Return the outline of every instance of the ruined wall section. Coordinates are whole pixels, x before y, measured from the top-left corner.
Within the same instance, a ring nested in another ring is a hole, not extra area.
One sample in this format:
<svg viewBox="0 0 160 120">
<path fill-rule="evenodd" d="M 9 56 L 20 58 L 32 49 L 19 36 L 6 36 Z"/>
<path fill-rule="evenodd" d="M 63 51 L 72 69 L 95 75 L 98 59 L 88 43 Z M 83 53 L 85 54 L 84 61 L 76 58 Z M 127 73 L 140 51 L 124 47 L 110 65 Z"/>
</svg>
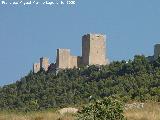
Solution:
<svg viewBox="0 0 160 120">
<path fill-rule="evenodd" d="M 70 52 L 70 49 L 57 49 L 57 53 L 56 66 L 57 68 L 62 69 L 71 68 L 78 67 L 78 61 L 77 56 L 72 56 Z"/>
<path fill-rule="evenodd" d="M 70 56 L 70 68 L 72 68 L 76 67 L 77 69 L 78 65 L 78 57 L 76 56 Z"/>
<path fill-rule="evenodd" d="M 39 71 L 40 71 L 40 63 L 34 63 L 33 66 L 33 72 L 36 73 Z"/>
<path fill-rule="evenodd" d="M 43 58 L 40 58 L 40 69 L 42 69 L 46 71 L 47 71 L 50 64 L 49 63 L 49 59 L 45 57 L 41 57 Z"/>
<path fill-rule="evenodd" d="M 57 49 L 57 57 L 56 64 L 57 68 L 63 69 L 71 67 L 70 66 L 70 49 Z"/>
</svg>

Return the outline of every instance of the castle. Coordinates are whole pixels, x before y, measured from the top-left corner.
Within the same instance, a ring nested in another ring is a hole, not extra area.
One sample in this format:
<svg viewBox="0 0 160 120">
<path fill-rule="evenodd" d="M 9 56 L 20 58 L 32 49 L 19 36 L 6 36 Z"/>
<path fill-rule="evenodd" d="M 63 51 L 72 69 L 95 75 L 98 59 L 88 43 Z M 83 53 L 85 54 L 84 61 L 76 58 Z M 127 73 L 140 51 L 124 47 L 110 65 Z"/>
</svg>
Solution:
<svg viewBox="0 0 160 120">
<path fill-rule="evenodd" d="M 36 73 L 42 69 L 47 72 L 49 68 L 55 69 L 55 70 L 59 69 L 74 68 L 74 67 L 77 68 L 81 66 L 96 65 L 106 65 L 110 63 L 106 57 L 106 35 L 100 34 L 87 34 L 83 36 L 82 37 L 82 56 L 72 56 L 70 50 L 71 49 L 57 49 L 57 52 L 56 63 L 49 63 L 49 59 L 45 57 L 40 58 L 40 62 L 38 63 L 34 63 L 33 66 L 33 72 Z M 156 44 L 154 47 L 154 55 L 152 56 L 148 56 L 147 59 L 151 61 L 155 60 L 160 57 L 160 44 Z"/>
<path fill-rule="evenodd" d="M 40 62 L 38 63 L 33 64 L 33 72 L 36 73 L 42 69 L 46 71 L 47 71 L 49 67 L 51 67 L 55 69 L 61 69 L 72 68 L 76 67 L 77 68 L 81 66 L 94 65 L 104 65 L 109 64 L 108 58 L 107 60 L 106 57 L 106 35 L 98 34 L 87 34 L 83 36 L 82 37 L 82 56 L 72 56 L 70 50 L 71 49 L 57 49 L 57 52 L 56 63 L 52 63 L 52 64 L 49 63 L 49 59 L 44 57 L 40 58 Z"/>
</svg>

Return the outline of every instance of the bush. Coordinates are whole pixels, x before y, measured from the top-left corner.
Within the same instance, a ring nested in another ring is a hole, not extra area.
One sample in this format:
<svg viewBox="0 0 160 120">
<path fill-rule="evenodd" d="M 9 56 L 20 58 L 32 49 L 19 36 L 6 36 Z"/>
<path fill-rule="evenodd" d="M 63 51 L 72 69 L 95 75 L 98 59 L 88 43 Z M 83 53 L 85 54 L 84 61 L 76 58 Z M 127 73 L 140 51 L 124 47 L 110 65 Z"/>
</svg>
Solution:
<svg viewBox="0 0 160 120">
<path fill-rule="evenodd" d="M 90 103 L 90 104 L 83 107 L 81 111 L 79 111 L 77 116 L 77 120 L 126 120 L 123 114 L 123 106 L 122 102 L 112 97 L 107 97 L 102 100 L 97 100 L 96 102 L 92 103 Z"/>
</svg>

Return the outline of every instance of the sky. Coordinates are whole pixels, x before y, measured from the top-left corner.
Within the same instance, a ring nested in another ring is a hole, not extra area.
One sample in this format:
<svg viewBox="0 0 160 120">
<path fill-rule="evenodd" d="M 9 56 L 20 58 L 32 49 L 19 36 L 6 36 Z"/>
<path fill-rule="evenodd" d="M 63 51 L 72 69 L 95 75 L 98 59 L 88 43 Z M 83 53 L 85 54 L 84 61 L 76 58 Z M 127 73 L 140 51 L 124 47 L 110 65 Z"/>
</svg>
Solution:
<svg viewBox="0 0 160 120">
<path fill-rule="evenodd" d="M 32 69 L 32 65 L 34 62 L 38 62 L 40 57 L 44 56 L 49 58 L 51 63 L 55 62 L 57 48 L 70 48 L 72 55 L 81 55 L 81 39 L 84 34 L 91 33 L 99 33 L 106 34 L 107 38 L 107 52 L 107 56 L 110 61 L 125 60 L 133 59 L 134 55 L 142 55 L 149 56 L 153 55 L 154 47 L 155 44 L 160 43 L 160 0 L 76 0 L 75 5 L 55 5 L 51 6 L 47 5 L 26 5 L 28 6 L 20 5 L 6 5 L 2 4 L 2 0 L 0 0 L 0 69 L 0 86 L 1 86 L 13 83 L 29 73 Z M 6 2 L 14 2 L 14 0 L 3 0 Z M 23 0 L 24 3 L 28 0 Z M 54 2 L 56 0 L 49 0 Z M 15 0 L 16 3 L 19 0 Z M 56 1 L 60 3 L 60 0 Z M 66 2 L 66 0 L 61 1 Z"/>
</svg>

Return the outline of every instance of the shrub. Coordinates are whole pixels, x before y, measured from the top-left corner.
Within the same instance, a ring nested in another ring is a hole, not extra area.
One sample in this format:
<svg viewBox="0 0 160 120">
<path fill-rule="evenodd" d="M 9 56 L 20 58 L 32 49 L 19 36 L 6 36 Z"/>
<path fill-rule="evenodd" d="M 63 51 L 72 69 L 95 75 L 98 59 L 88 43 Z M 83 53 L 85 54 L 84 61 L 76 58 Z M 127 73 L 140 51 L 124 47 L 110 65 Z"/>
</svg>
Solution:
<svg viewBox="0 0 160 120">
<path fill-rule="evenodd" d="M 90 103 L 90 104 L 83 107 L 81 111 L 79 111 L 77 116 L 77 120 L 126 120 L 123 114 L 123 107 L 124 109 L 122 102 L 117 99 L 116 99 L 112 97 L 107 97 L 102 100 L 97 100 L 96 102 L 92 103 Z"/>
</svg>

